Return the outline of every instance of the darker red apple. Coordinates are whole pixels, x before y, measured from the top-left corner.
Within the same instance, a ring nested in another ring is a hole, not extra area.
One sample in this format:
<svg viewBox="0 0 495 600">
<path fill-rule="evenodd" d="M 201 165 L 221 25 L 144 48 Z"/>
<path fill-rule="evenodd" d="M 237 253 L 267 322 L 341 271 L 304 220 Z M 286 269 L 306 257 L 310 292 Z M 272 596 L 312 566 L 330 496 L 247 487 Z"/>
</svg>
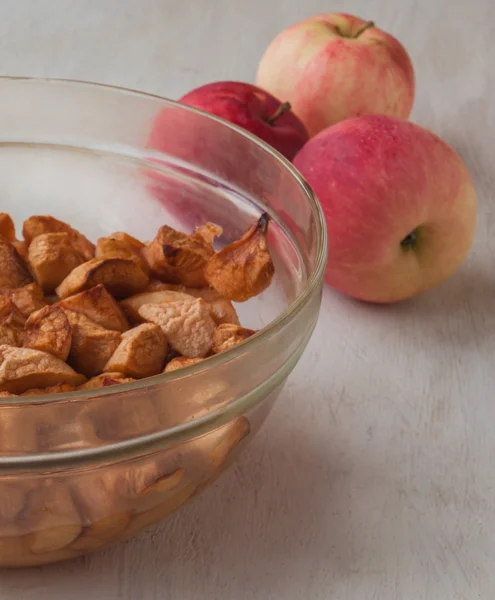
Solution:
<svg viewBox="0 0 495 600">
<path fill-rule="evenodd" d="M 152 120 L 146 147 L 157 152 L 150 163 L 157 163 L 157 170 L 148 169 L 146 175 L 149 181 L 148 187 L 150 194 L 166 207 L 170 215 L 178 218 L 182 229 L 190 229 L 206 220 L 211 220 L 221 225 L 227 230 L 232 230 L 231 215 L 226 215 L 224 194 L 215 192 L 215 187 L 231 187 L 251 197 L 263 198 L 267 189 L 274 189 L 278 186 L 275 180 L 280 174 L 264 157 L 265 152 L 255 148 L 237 131 L 181 104 L 166 106 L 158 111 Z M 252 85 L 226 82 L 206 85 L 185 96 L 181 102 L 229 120 L 262 138 L 291 159 L 308 138 L 304 127 L 290 109 L 272 96 Z M 171 169 L 169 176 L 159 169 L 160 164 Z M 187 171 L 190 167 L 192 177 L 187 177 Z M 202 179 L 207 185 L 200 185 Z"/>
<path fill-rule="evenodd" d="M 291 109 L 290 105 L 281 101 L 260 88 L 250 84 L 232 81 L 210 83 L 191 91 L 181 98 L 180 102 L 220 117 L 244 129 L 257 136 L 277 150 L 287 158 L 291 160 L 308 139 L 308 134 L 303 124 Z"/>
</svg>

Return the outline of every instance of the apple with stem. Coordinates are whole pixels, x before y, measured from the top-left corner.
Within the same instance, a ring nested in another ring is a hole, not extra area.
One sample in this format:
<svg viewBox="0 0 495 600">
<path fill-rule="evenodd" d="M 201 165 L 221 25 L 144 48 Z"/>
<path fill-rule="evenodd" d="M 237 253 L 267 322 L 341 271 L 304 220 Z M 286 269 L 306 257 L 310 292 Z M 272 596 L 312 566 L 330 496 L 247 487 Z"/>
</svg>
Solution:
<svg viewBox="0 0 495 600">
<path fill-rule="evenodd" d="M 310 140 L 294 159 L 294 164 L 313 188 L 324 210 L 329 236 L 329 255 L 325 281 L 340 292 L 365 301 L 384 303 L 402 300 L 421 293 L 448 278 L 462 263 L 472 243 L 476 219 L 476 195 L 468 170 L 461 159 L 449 145 L 431 132 L 413 123 L 382 115 L 372 115 L 350 119 L 328 128 Z"/>
<path fill-rule="evenodd" d="M 251 145 L 238 132 L 195 110 L 190 110 L 188 106 L 168 105 L 158 111 L 152 120 L 146 146 L 155 153 L 145 174 L 148 181 L 148 193 L 167 209 L 170 219 L 178 219 L 180 226 L 192 228 L 210 219 L 231 230 L 232 226 L 224 219 L 228 217 L 222 196 L 214 191 L 216 187 L 232 186 L 255 196 L 262 195 L 267 186 L 266 178 L 274 178 L 274 170 L 267 167 L 263 157 L 264 152 L 250 152 Z M 180 102 L 225 119 L 255 134 L 290 159 L 302 146 L 308 138 L 307 132 L 288 105 L 252 85 L 238 82 L 218 82 L 203 86 L 186 94 Z M 158 169 L 150 168 L 155 163 Z M 206 185 L 197 185 L 202 180 Z"/>
<path fill-rule="evenodd" d="M 377 27 L 374 23 L 347 14 L 327 13 L 309 18 L 282 31 L 268 47 L 259 64 L 256 80 L 256 84 L 278 97 L 282 97 L 289 102 L 312 136 L 327 127 L 347 118 L 368 114 L 385 114 L 407 119 L 413 106 L 415 87 L 415 79 L 412 63 L 406 51 L 399 41 Z"/>
<path fill-rule="evenodd" d="M 287 159 L 291 160 L 308 139 L 308 134 L 304 126 L 291 109 L 290 103 L 281 101 L 265 91 L 251 84 L 233 81 L 221 81 L 207 84 L 191 91 L 183 96 L 179 101 L 186 104 L 215 115 L 243 128 L 257 136 L 283 154 Z"/>
</svg>

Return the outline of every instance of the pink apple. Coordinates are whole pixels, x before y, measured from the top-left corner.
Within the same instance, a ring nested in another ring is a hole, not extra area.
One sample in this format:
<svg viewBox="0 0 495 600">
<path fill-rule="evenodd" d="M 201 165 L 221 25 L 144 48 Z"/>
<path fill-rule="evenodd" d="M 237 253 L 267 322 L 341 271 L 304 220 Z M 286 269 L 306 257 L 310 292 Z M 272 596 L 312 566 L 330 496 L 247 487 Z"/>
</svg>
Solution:
<svg viewBox="0 0 495 600">
<path fill-rule="evenodd" d="M 309 141 L 294 159 L 294 164 L 313 188 L 324 210 L 329 234 L 329 259 L 326 274 L 326 282 L 341 292 L 362 300 L 374 302 L 393 302 L 416 295 L 446 279 L 458 268 L 470 248 L 475 230 L 476 212 L 476 195 L 466 166 L 450 146 L 434 134 L 412 123 L 386 116 L 372 115 L 347 120 L 325 130 Z"/>
<path fill-rule="evenodd" d="M 308 135 L 304 126 L 291 109 L 289 104 L 283 102 L 261 89 L 253 85 L 240 82 L 226 81 L 207 84 L 188 93 L 180 99 L 180 102 L 213 114 L 241 127 L 254 134 L 276 149 L 287 158 L 291 160 L 308 139 Z"/>
<path fill-rule="evenodd" d="M 371 23 L 347 14 L 327 13 L 307 19 L 283 31 L 273 40 L 260 61 L 256 81 L 258 85 L 275 95 L 289 102 L 312 136 L 327 127 L 347 118 L 368 114 L 385 114 L 407 119 L 413 106 L 415 83 L 414 72 L 409 56 L 403 47 L 395 38 L 376 27 Z"/>
</svg>

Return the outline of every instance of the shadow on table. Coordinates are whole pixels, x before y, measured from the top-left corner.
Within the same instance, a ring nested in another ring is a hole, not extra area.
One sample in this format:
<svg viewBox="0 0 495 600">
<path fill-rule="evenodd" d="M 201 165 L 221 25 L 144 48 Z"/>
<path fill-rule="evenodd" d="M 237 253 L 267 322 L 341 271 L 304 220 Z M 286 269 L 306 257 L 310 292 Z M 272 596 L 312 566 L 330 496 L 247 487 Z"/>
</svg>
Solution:
<svg viewBox="0 0 495 600">
<path fill-rule="evenodd" d="M 374 314 L 381 327 L 387 327 L 387 323 L 395 329 L 400 321 L 401 336 L 417 337 L 423 346 L 428 338 L 432 338 L 435 342 L 453 344 L 464 350 L 472 346 L 480 346 L 486 341 L 493 340 L 495 285 L 495 270 L 488 270 L 472 262 L 464 265 L 448 280 L 421 295 L 395 304 L 383 305 L 366 304 L 343 297 L 332 299 L 349 317 L 358 318 L 366 313 L 367 317 Z"/>
</svg>

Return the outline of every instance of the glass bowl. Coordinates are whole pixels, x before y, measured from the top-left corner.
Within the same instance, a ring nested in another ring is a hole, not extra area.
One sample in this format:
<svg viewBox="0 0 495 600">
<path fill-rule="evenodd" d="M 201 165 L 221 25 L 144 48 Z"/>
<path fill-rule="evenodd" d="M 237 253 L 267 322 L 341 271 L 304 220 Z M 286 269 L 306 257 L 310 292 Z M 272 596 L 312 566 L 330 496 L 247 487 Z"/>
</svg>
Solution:
<svg viewBox="0 0 495 600">
<path fill-rule="evenodd" d="M 162 519 L 211 484 L 253 436 L 262 423 L 307 344 L 318 318 L 326 256 L 326 232 L 321 210 L 308 185 L 288 161 L 257 138 L 217 118 L 164 99 L 132 91 L 71 81 L 0 78 L 0 193 L 3 211 L 11 214 L 18 226 L 31 214 L 50 214 L 69 223 L 93 239 L 121 230 L 148 241 L 165 222 L 186 232 L 208 219 L 224 227 L 219 247 L 240 236 L 263 211 L 270 213 L 269 246 L 277 270 L 271 287 L 259 297 L 237 306 L 242 325 L 261 331 L 236 348 L 179 371 L 113 387 L 47 396 L 1 398 L 0 411 L 0 566 L 36 565 L 74 558 L 131 535 Z"/>
</svg>

